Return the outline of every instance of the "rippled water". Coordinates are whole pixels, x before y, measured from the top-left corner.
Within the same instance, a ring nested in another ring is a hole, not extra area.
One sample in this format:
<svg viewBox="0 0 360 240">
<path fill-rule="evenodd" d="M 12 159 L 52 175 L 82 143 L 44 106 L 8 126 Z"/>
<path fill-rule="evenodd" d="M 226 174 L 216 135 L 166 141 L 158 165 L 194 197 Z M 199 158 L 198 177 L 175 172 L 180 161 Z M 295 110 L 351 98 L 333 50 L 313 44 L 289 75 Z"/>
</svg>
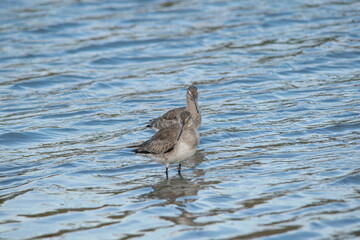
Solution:
<svg viewBox="0 0 360 240">
<path fill-rule="evenodd" d="M 0 3 L 0 239 L 44 238 L 65 239 L 123 239 L 127 238 L 216 239 L 232 238 L 243 239 L 257 238 L 276 239 L 354 239 L 360 235 L 360 1 L 205 1 L 193 0 L 105 1 L 5 0 Z M 194 83 L 199 90 L 203 124 L 200 130 L 201 141 L 196 155 L 183 164 L 183 179 L 178 177 L 175 166 L 170 167 L 169 180 L 165 180 L 165 167 L 143 157 L 134 155 L 126 146 L 146 140 L 154 132 L 145 128 L 146 122 L 172 108 L 185 105 L 186 88 Z"/>
</svg>

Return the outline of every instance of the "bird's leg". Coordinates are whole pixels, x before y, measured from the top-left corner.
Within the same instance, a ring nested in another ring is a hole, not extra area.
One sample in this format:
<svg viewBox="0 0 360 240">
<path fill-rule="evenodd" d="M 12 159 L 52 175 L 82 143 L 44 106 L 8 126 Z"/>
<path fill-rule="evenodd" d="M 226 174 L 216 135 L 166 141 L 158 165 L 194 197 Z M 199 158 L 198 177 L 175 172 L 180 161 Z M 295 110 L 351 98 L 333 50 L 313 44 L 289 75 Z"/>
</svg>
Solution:
<svg viewBox="0 0 360 240">
<path fill-rule="evenodd" d="M 168 166 L 166 166 L 166 179 L 168 179 Z"/>
<path fill-rule="evenodd" d="M 182 177 L 181 172 L 181 163 L 179 163 L 178 169 L 178 173 L 180 177 Z"/>
</svg>

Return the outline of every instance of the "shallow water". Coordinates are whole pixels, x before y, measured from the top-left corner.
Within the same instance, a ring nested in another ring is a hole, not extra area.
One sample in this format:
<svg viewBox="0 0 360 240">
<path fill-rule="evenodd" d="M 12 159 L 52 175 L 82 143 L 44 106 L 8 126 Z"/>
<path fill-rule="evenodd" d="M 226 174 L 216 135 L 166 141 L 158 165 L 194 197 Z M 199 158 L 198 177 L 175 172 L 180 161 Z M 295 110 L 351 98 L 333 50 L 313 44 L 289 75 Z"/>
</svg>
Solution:
<svg viewBox="0 0 360 240">
<path fill-rule="evenodd" d="M 121 239 L 125 238 L 218 239 L 230 238 L 297 239 L 354 239 L 360 235 L 360 1 L 190 1 L 101 1 L 7 0 L 0 4 L 0 239 L 36 238 L 73 239 Z M 170 167 L 169 180 L 165 180 L 165 167 L 143 157 L 134 155 L 126 146 L 146 140 L 154 133 L 145 127 L 147 121 L 172 108 L 185 105 L 186 88 L 192 83 L 198 87 L 203 121 L 200 131 L 201 141 L 196 155 L 183 164 L 183 180 L 177 175 L 176 166 Z"/>
</svg>

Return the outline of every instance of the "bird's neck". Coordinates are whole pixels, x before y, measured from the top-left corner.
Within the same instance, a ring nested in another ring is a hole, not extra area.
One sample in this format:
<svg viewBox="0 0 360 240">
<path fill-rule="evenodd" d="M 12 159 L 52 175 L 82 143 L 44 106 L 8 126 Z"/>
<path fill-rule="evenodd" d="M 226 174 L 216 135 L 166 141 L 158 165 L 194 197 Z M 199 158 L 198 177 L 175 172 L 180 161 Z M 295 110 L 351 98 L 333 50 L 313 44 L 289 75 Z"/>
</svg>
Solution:
<svg viewBox="0 0 360 240">
<path fill-rule="evenodd" d="M 198 114 L 194 101 L 192 101 L 192 100 L 188 98 L 187 101 L 187 107 L 192 116 L 194 116 L 194 114 Z M 197 107 L 198 107 L 199 112 L 200 114 L 199 104 L 198 106 L 198 102 L 199 101 L 195 100 L 196 102 Z"/>
</svg>

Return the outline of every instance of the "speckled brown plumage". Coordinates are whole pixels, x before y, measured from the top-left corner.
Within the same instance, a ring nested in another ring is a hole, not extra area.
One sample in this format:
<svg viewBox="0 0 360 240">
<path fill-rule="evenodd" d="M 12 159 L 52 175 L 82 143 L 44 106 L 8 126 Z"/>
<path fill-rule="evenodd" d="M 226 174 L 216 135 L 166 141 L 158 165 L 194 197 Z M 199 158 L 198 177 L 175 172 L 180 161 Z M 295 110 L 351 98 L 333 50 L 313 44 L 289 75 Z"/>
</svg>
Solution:
<svg viewBox="0 0 360 240">
<path fill-rule="evenodd" d="M 159 163 L 166 165 L 166 175 L 167 175 L 169 164 L 174 163 L 180 163 L 178 172 L 180 173 L 181 164 L 180 162 L 189 158 L 195 153 L 199 143 L 199 135 L 198 131 L 195 127 L 195 125 L 190 113 L 187 111 L 183 111 L 180 115 L 180 124 L 174 124 L 160 130 L 148 140 L 137 146 L 132 146 L 138 148 L 134 150 L 135 153 L 149 157 L 153 159 Z"/>
<path fill-rule="evenodd" d="M 162 129 L 174 124 L 180 124 L 180 114 L 184 111 L 189 111 L 193 119 L 195 126 L 196 129 L 200 129 L 199 128 L 201 124 L 201 115 L 200 110 L 198 104 L 198 95 L 197 88 L 194 86 L 190 86 L 187 91 L 187 105 L 186 107 L 182 107 L 170 110 L 160 117 L 150 120 L 149 124 L 147 126 L 152 128 L 156 130 Z"/>
</svg>

